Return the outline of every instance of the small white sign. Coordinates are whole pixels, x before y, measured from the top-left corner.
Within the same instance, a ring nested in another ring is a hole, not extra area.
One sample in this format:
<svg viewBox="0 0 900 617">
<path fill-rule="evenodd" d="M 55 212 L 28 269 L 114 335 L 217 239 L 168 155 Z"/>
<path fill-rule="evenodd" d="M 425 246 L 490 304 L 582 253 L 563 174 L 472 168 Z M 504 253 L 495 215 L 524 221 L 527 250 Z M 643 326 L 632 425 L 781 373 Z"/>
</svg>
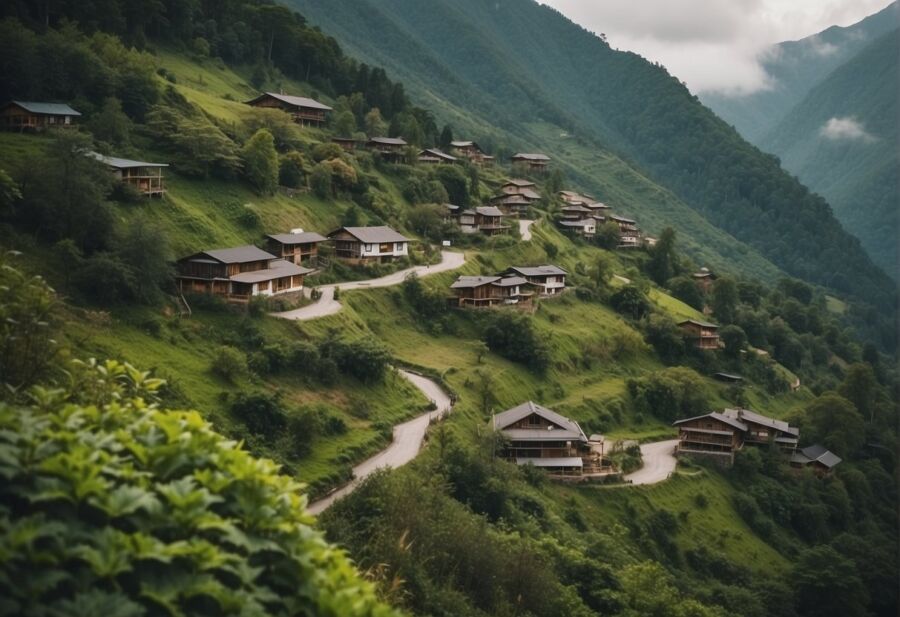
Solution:
<svg viewBox="0 0 900 617">
<path fill-rule="evenodd" d="M 446 247 L 450 247 L 451 245 L 451 241 L 447 240 L 443 240 L 445 241 L 442 241 L 442 246 Z"/>
</svg>

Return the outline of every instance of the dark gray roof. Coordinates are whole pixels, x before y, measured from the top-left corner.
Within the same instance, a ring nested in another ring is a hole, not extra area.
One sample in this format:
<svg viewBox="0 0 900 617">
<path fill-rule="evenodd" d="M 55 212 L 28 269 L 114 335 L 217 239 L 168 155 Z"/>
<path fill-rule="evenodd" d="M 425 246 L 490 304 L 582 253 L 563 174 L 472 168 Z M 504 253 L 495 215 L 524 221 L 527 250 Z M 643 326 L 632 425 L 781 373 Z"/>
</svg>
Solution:
<svg viewBox="0 0 900 617">
<path fill-rule="evenodd" d="M 168 167 L 168 164 L 146 162 L 107 156 L 92 151 L 85 154 L 113 168 L 118 169 L 138 168 L 147 167 L 155 167 L 157 168 Z"/>
<path fill-rule="evenodd" d="M 495 283 L 500 280 L 500 276 L 468 276 L 462 275 L 451 285 L 451 289 L 473 288 Z"/>
<path fill-rule="evenodd" d="M 507 276 L 502 278 L 494 284 L 504 287 L 528 284 L 524 278 L 515 276 Z"/>
<path fill-rule="evenodd" d="M 593 211 L 581 205 L 570 204 L 562 207 L 561 210 L 565 212 L 591 213 Z"/>
<path fill-rule="evenodd" d="M 434 148 L 426 149 L 419 152 L 418 156 L 423 156 L 427 155 L 451 161 L 456 161 L 457 158 L 442 151 L 438 149 Z"/>
<path fill-rule="evenodd" d="M 453 204 L 447 203 L 443 203 L 442 206 L 447 209 L 451 211 L 456 211 L 460 209 L 460 206 Z"/>
<path fill-rule="evenodd" d="M 288 261 L 280 259 L 276 259 L 270 263 L 268 268 L 261 270 L 240 273 L 229 277 L 232 281 L 243 283 L 252 283 L 261 282 L 294 275 L 304 275 L 314 271 L 308 268 L 302 267 Z"/>
<path fill-rule="evenodd" d="M 372 226 L 370 227 L 343 227 L 329 234 L 329 238 L 343 229 L 364 243 L 401 242 L 409 242 L 409 239 L 387 226 Z"/>
<path fill-rule="evenodd" d="M 332 108 L 322 103 L 311 98 L 268 92 L 266 92 L 246 103 L 251 104 L 256 102 L 267 96 L 272 97 L 293 106 L 302 107 L 327 111 L 331 111 Z"/>
<path fill-rule="evenodd" d="M 752 411 L 744 409 L 725 409 L 722 413 L 728 416 L 739 419 L 744 422 L 748 422 L 765 426 L 776 430 L 794 435 L 799 435 L 799 429 L 791 426 L 786 422 L 762 415 Z"/>
<path fill-rule="evenodd" d="M 634 224 L 637 221 L 620 216 L 612 214 L 610 215 L 609 215 L 611 219 L 617 221 L 617 222 L 628 223 Z"/>
<path fill-rule="evenodd" d="M 300 233 L 293 233 L 271 234 L 267 235 L 267 237 L 283 244 L 300 244 L 322 242 L 326 241 L 325 237 L 315 232 L 302 232 Z"/>
<path fill-rule="evenodd" d="M 81 113 L 75 110 L 66 104 L 58 103 L 20 101 L 15 100 L 8 103 L 6 105 L 14 104 L 32 113 L 44 115 L 81 116 Z"/>
<path fill-rule="evenodd" d="M 596 225 L 595 220 L 591 218 L 575 221 L 567 220 L 563 220 L 559 221 L 560 225 L 568 227 L 574 227 L 583 228 Z"/>
<path fill-rule="evenodd" d="M 480 206 L 475 208 L 477 213 L 483 216 L 504 216 L 502 211 L 496 207 L 492 206 Z"/>
<path fill-rule="evenodd" d="M 803 449 L 799 452 L 793 454 L 791 460 L 798 463 L 807 464 L 814 461 L 822 464 L 830 469 L 842 462 L 842 459 L 828 450 L 822 445 L 816 444 Z"/>
<path fill-rule="evenodd" d="M 709 417 L 729 425 L 742 431 L 746 431 L 748 428 L 746 424 L 735 418 L 733 418 L 718 412 L 712 412 L 707 414 L 679 420 L 672 423 L 676 426 L 695 420 Z"/>
<path fill-rule="evenodd" d="M 185 259 L 191 259 L 202 256 L 206 256 L 220 262 L 228 264 L 237 263 L 243 263 L 266 260 L 275 260 L 277 257 L 253 245 L 248 245 L 239 247 L 220 249 L 207 250 Z"/>
<path fill-rule="evenodd" d="M 508 269 L 524 276 L 543 276 L 566 275 L 566 271 L 559 267 L 554 265 L 540 265 L 542 266 L 526 267 L 519 267 L 513 266 Z"/>
<path fill-rule="evenodd" d="M 548 156 L 540 153 L 517 153 L 511 158 L 516 159 L 522 159 L 534 161 L 549 161 L 550 159 Z"/>
<path fill-rule="evenodd" d="M 408 145 L 404 139 L 400 138 L 378 137 L 373 137 L 369 139 L 369 143 L 373 143 L 387 145 Z"/>
<path fill-rule="evenodd" d="M 562 439 L 578 439 L 587 443 L 587 438 L 577 422 L 531 401 L 528 401 L 492 417 L 493 429 L 502 431 L 515 439 L 534 436 L 545 439 L 549 436 Z M 532 414 L 537 414 L 561 429 L 547 430 L 521 429 L 503 430 L 508 426 Z"/>
<path fill-rule="evenodd" d="M 509 179 L 504 182 L 503 186 L 509 185 L 513 185 L 521 188 L 533 186 L 536 186 L 535 182 L 529 180 L 523 179 Z"/>
<path fill-rule="evenodd" d="M 692 319 L 687 319 L 689 320 L 684 320 L 678 323 L 679 326 L 689 323 L 703 327 L 712 328 L 718 328 L 718 325 L 707 322 L 704 322 Z"/>
<path fill-rule="evenodd" d="M 524 188 L 520 194 L 529 199 L 533 200 L 537 200 L 541 199 L 541 195 L 535 191 L 529 188 Z"/>
</svg>

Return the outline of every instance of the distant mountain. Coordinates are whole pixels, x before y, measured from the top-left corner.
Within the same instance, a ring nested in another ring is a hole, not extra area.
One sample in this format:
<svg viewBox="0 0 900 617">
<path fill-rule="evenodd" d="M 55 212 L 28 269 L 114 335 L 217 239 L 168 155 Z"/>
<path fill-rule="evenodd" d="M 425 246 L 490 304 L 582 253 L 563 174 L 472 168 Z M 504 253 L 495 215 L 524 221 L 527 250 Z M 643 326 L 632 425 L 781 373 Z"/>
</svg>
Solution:
<svg viewBox="0 0 900 617">
<path fill-rule="evenodd" d="M 358 58 L 384 66 L 405 83 L 413 97 L 471 135 L 515 147 L 535 145 L 569 167 L 587 187 L 604 196 L 605 184 L 600 178 L 610 151 L 636 163 L 635 170 L 672 191 L 677 199 L 790 274 L 890 307 L 895 296 L 891 280 L 871 262 L 859 243 L 840 226 L 827 204 L 779 168 L 778 160 L 747 143 L 661 67 L 631 53 L 615 51 L 598 37 L 573 23 L 554 10 L 530 0 L 288 0 Z M 639 208 L 664 216 L 654 205 L 662 196 L 647 194 Z M 678 225 L 682 233 L 695 238 L 692 225 Z"/>
<path fill-rule="evenodd" d="M 797 41 L 787 41 L 774 46 L 766 54 L 767 58 L 762 64 L 771 81 L 772 88 L 744 96 L 731 96 L 712 92 L 700 94 L 701 100 L 727 122 L 733 125 L 749 142 L 758 143 L 798 105 L 816 85 L 834 70 L 858 54 L 874 40 L 896 28 L 898 24 L 898 2 L 893 2 L 882 10 L 849 27 L 833 26 L 819 33 Z"/>
<path fill-rule="evenodd" d="M 800 180 L 827 198 L 836 215 L 853 234 L 860 238 L 874 260 L 893 276 L 898 279 L 898 210 L 900 206 L 900 187 L 898 183 L 898 125 L 900 82 L 900 30 L 895 30 L 882 36 L 820 82 L 761 142 L 761 148 L 779 155 L 785 168 L 798 175 Z"/>
</svg>

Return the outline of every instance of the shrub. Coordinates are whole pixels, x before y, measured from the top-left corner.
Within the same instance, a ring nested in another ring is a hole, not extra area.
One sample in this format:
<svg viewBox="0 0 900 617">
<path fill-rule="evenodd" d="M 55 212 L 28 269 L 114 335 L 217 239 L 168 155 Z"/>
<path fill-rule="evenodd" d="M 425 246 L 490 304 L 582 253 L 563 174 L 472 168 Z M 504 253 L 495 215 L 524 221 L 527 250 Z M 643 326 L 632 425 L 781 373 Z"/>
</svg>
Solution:
<svg viewBox="0 0 900 617">
<path fill-rule="evenodd" d="M 484 332 L 483 340 L 492 351 L 513 361 L 521 363 L 538 372 L 543 372 L 550 364 L 550 353 L 547 344 L 534 327 L 531 319 L 521 314 L 509 312 L 501 312 L 494 317 Z"/>
<path fill-rule="evenodd" d="M 616 311 L 633 319 L 638 320 L 650 313 L 651 306 L 645 295 L 635 285 L 627 285 L 615 293 L 610 297 L 610 304 Z"/>
<path fill-rule="evenodd" d="M 217 375 L 228 381 L 233 383 L 238 379 L 246 375 L 248 368 L 246 359 L 243 353 L 235 347 L 229 346 L 223 346 L 219 348 L 217 353 L 211 364 L 211 370 Z"/>
<path fill-rule="evenodd" d="M 241 157 L 243 164 L 243 172 L 246 178 L 259 194 L 270 194 L 274 192 L 278 184 L 279 174 L 279 164 L 273 136 L 267 129 L 259 129 L 244 146 L 241 151 Z"/>
<path fill-rule="evenodd" d="M 257 393 L 247 394 L 242 393 L 231 403 L 231 412 L 246 425 L 251 432 L 268 438 L 272 438 L 281 432 L 287 424 L 285 411 L 281 407 L 279 399 L 276 395 L 262 394 Z"/>
</svg>

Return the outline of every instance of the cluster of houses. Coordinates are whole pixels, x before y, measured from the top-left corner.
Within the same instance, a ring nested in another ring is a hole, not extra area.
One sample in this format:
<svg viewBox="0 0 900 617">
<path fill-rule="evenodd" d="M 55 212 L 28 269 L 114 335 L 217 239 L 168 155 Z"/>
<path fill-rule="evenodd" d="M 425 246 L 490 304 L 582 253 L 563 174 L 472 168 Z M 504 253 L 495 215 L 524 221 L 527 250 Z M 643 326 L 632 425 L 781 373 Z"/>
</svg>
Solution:
<svg viewBox="0 0 900 617">
<path fill-rule="evenodd" d="M 487 308 L 506 305 L 530 306 L 534 297 L 551 297 L 559 295 L 565 290 L 567 272 L 554 264 L 528 267 L 514 266 L 497 275 L 489 276 L 459 276 L 450 287 L 454 294 L 453 301 L 454 306 L 465 308 Z"/>
<path fill-rule="evenodd" d="M 271 296 L 299 292 L 303 290 L 305 276 L 313 272 L 319 261 L 319 245 L 325 242 L 332 243 L 334 256 L 349 263 L 359 264 L 388 262 L 407 255 L 410 240 L 388 226 L 369 227 L 342 227 L 325 236 L 297 229 L 287 233 L 267 235 L 265 239 L 266 251 L 254 245 L 202 251 L 178 260 L 176 280 L 180 292 L 218 295 L 234 302 L 245 302 L 255 296 Z"/>
<path fill-rule="evenodd" d="M 635 220 L 613 214 L 609 206 L 589 195 L 563 189 L 559 194 L 564 204 L 560 210 L 560 214 L 557 222 L 564 229 L 575 235 L 587 238 L 591 238 L 596 235 L 598 226 L 611 222 L 618 226 L 619 234 L 618 248 L 637 248 L 646 244 L 652 244 L 653 240 L 644 238 Z"/>
</svg>

